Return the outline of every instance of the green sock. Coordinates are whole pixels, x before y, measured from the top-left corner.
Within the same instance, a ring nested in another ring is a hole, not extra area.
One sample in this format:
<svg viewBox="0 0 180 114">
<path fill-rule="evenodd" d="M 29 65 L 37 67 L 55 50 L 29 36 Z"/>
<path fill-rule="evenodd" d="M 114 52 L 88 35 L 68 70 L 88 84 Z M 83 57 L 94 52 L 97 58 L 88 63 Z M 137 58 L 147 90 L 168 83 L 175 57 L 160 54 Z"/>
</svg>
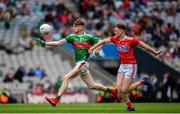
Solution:
<svg viewBox="0 0 180 114">
<path fill-rule="evenodd" d="M 107 87 L 107 90 L 105 91 L 110 92 L 111 90 L 111 88 Z"/>
<path fill-rule="evenodd" d="M 59 100 L 61 97 L 62 96 L 57 95 L 56 98 L 57 99 Z"/>
</svg>

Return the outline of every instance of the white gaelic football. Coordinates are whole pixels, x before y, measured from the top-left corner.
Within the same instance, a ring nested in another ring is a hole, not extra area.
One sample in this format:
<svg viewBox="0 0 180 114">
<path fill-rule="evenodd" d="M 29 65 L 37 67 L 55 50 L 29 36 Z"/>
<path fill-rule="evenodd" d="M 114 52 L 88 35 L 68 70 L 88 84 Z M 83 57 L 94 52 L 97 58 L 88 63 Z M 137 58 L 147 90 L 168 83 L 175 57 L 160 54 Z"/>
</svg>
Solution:
<svg viewBox="0 0 180 114">
<path fill-rule="evenodd" d="M 40 32 L 42 35 L 47 34 L 52 32 L 52 27 L 48 24 L 42 24 L 40 27 Z"/>
</svg>

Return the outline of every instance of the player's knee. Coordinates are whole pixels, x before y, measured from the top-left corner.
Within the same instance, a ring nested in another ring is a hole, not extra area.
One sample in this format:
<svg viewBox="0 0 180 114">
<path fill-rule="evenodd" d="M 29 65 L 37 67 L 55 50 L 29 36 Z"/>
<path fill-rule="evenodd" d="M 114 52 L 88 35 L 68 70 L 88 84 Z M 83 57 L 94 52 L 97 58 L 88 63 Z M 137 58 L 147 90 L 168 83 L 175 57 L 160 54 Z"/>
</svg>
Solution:
<svg viewBox="0 0 180 114">
<path fill-rule="evenodd" d="M 121 92 L 125 94 L 128 93 L 128 89 L 124 88 L 123 89 L 122 87 Z"/>
<path fill-rule="evenodd" d="M 118 91 L 121 91 L 121 87 L 122 86 L 118 85 L 117 86 Z"/>
<path fill-rule="evenodd" d="M 88 88 L 92 89 L 96 89 L 96 85 L 94 84 L 90 84 L 89 86 L 88 84 Z"/>
<path fill-rule="evenodd" d="M 69 77 L 63 77 L 63 82 L 69 81 Z"/>
</svg>

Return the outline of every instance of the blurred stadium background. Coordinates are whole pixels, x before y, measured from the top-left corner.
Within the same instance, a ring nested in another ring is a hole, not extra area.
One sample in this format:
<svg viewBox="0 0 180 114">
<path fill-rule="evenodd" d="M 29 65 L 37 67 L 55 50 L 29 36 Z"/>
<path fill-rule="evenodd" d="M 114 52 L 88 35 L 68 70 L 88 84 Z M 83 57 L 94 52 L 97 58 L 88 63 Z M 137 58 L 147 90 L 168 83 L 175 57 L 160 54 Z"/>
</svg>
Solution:
<svg viewBox="0 0 180 114">
<path fill-rule="evenodd" d="M 132 101 L 137 102 L 180 102 L 180 0 L 0 0 L 0 103 L 44 103 L 43 95 L 54 96 L 61 85 L 63 76 L 74 67 L 73 52 L 71 45 L 65 45 L 57 47 L 48 47 L 44 48 L 34 42 L 33 37 L 39 37 L 39 26 L 43 23 L 51 24 L 54 28 L 54 34 L 52 39 L 45 39 L 48 40 L 58 40 L 71 33 L 71 27 L 73 22 L 77 17 L 81 17 L 86 23 L 86 32 L 97 36 L 102 39 L 112 35 L 112 25 L 119 22 L 125 23 L 128 27 L 127 33 L 130 35 L 139 35 L 140 39 L 156 49 L 163 49 L 164 51 L 162 55 L 158 57 L 155 57 L 147 53 L 143 50 L 139 48 L 136 48 L 136 55 L 138 62 L 138 72 L 137 77 L 139 78 L 147 76 L 152 80 L 153 86 L 152 90 L 145 86 L 139 87 L 130 94 Z M 116 48 L 113 44 L 106 44 L 100 52 L 103 56 L 103 58 L 92 58 L 90 68 L 94 80 L 109 86 L 113 86 L 116 78 L 117 70 L 119 66 L 119 59 Z M 83 103 L 96 102 L 101 103 L 114 102 L 112 96 L 107 93 L 100 92 L 89 90 L 83 82 L 78 78 L 70 82 L 69 88 L 64 96 L 62 97 L 61 102 L 68 103 Z"/>
</svg>

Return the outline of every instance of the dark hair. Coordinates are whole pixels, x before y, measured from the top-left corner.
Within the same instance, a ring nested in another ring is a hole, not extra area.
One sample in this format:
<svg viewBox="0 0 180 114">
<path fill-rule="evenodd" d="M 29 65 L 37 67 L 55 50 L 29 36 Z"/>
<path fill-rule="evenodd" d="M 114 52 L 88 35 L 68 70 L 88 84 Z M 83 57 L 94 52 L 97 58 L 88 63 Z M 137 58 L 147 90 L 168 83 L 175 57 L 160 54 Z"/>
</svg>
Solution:
<svg viewBox="0 0 180 114">
<path fill-rule="evenodd" d="M 121 29 L 125 31 L 126 30 L 126 26 L 124 24 L 120 23 L 118 24 L 116 24 L 115 27 L 118 27 L 116 28 Z"/>
<path fill-rule="evenodd" d="M 85 25 L 84 21 L 83 21 L 79 18 L 75 20 L 74 23 L 75 26 L 81 25 L 84 26 Z"/>
</svg>

